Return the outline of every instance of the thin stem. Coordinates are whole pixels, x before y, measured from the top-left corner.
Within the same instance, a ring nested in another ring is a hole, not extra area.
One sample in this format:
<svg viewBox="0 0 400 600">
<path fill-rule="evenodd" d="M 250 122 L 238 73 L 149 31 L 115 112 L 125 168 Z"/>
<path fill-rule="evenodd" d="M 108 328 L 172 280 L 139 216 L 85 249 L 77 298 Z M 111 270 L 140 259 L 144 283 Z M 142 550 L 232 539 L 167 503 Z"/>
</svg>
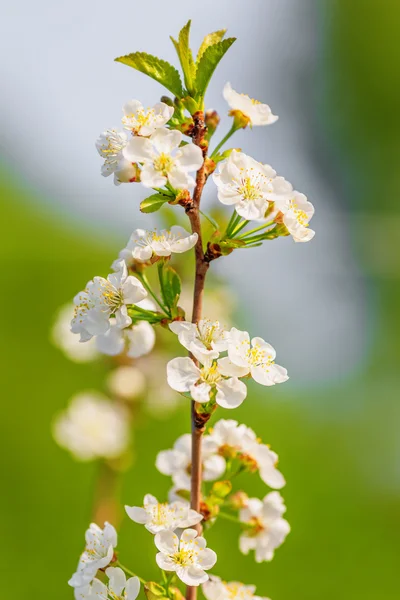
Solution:
<svg viewBox="0 0 400 600">
<path fill-rule="evenodd" d="M 168 313 L 167 309 L 161 302 L 155 294 L 152 289 L 150 284 L 145 275 L 140 273 L 136 273 L 137 278 L 140 279 L 140 280 L 145 288 L 157 304 L 167 316 L 170 316 L 169 311 Z"/>
<path fill-rule="evenodd" d="M 238 523 L 240 524 L 241 522 L 238 517 L 233 516 L 235 515 L 230 515 L 229 513 L 225 513 L 219 510 L 218 517 L 222 517 L 223 519 L 228 520 L 232 522 Z"/>
<path fill-rule="evenodd" d="M 145 579 L 142 578 L 120 563 L 118 560 L 115 564 L 118 566 L 129 575 L 132 577 L 137 577 L 143 585 L 147 583 Z"/>
<path fill-rule="evenodd" d="M 238 224 L 234 229 L 231 234 L 232 237 L 235 237 L 249 222 L 248 220 L 244 220 Z"/>
<path fill-rule="evenodd" d="M 228 225 L 227 229 L 225 233 L 225 237 L 227 237 L 231 236 L 233 230 L 234 230 L 241 220 L 241 216 L 236 213 L 236 211 L 234 211 L 233 216 L 230 221 Z"/>
<path fill-rule="evenodd" d="M 237 127 L 233 124 L 230 130 L 216 147 L 211 155 L 210 159 L 213 159 L 221 148 L 230 138 L 238 129 L 238 127 Z"/>
<path fill-rule="evenodd" d="M 239 236 L 241 239 L 246 237 L 261 230 L 274 224 L 274 221 L 270 221 L 270 222 L 262 224 L 262 225 L 246 232 L 240 236 Z"/>
</svg>

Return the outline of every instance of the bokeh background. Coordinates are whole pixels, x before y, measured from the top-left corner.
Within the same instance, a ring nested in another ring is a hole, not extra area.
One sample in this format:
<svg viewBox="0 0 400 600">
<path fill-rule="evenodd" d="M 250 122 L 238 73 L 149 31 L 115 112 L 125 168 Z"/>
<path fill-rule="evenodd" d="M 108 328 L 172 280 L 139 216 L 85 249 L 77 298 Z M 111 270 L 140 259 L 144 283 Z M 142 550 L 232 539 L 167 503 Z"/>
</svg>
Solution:
<svg viewBox="0 0 400 600">
<path fill-rule="evenodd" d="M 140 98 L 148 106 L 159 98 L 162 88 L 138 73 L 112 61 L 114 57 L 140 49 L 176 61 L 168 38 L 192 17 L 194 47 L 208 31 L 225 27 L 239 39 L 220 66 L 208 94 L 208 107 L 227 112 L 220 92 L 225 82 L 269 103 L 280 120 L 272 127 L 239 132 L 236 144 L 258 159 L 270 163 L 313 202 L 317 210 L 312 224 L 317 233 L 311 244 L 296 245 L 287 237 L 248 252 L 237 252 L 212 267 L 230 283 L 238 301 L 236 323 L 269 340 L 277 348 L 279 361 L 288 368 L 292 379 L 278 389 L 252 389 L 250 398 L 232 415 L 250 425 L 277 451 L 288 483 L 284 491 L 292 532 L 271 563 L 258 565 L 237 551 L 237 529 L 223 522 L 210 531 L 209 544 L 219 553 L 218 574 L 258 584 L 259 593 L 275 600 L 303 599 L 390 600 L 398 598 L 398 541 L 400 533 L 399 338 L 400 267 L 398 194 L 400 135 L 399 3 L 393 0 L 377 3 L 373 0 L 254 0 L 245 3 L 235 0 L 116 2 L 71 0 L 67 5 L 41 0 L 35 3 L 24 1 L 4 7 L 0 25 L 1 127 L 1 210 L 2 320 L 0 348 L 2 367 L 0 545 L 2 589 L 15 600 L 34 598 L 68 600 L 73 592 L 65 583 L 74 569 L 91 516 L 98 465 L 77 463 L 54 443 L 49 429 L 54 415 L 80 389 L 103 388 L 103 375 L 98 366 L 72 365 L 48 340 L 54 312 L 95 274 L 105 273 L 134 227 L 150 224 L 137 208 L 144 191 L 137 186 L 116 186 L 101 177 L 94 141 L 101 130 L 119 123 L 121 105 L 130 98 Z M 122 480 L 121 503 L 138 504 L 146 491 L 163 497 L 170 481 L 152 468 L 157 451 L 168 446 L 189 428 L 189 406 L 162 420 L 144 418 L 135 423 L 135 465 Z M 123 562 L 148 578 L 154 573 L 154 547 L 145 529 L 124 520 L 119 545 Z M 254 478 L 248 481 L 249 490 L 260 496 L 265 490 Z M 204 204 L 214 201 L 212 188 Z M 220 131 L 229 126 L 225 116 Z"/>
</svg>

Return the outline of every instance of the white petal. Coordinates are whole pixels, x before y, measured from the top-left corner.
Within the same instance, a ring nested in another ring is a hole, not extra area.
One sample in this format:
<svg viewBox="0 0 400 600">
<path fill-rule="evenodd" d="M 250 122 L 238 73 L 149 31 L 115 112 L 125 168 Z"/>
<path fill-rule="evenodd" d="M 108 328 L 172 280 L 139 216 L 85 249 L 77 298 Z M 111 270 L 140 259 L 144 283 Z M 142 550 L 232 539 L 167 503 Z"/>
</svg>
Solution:
<svg viewBox="0 0 400 600">
<path fill-rule="evenodd" d="M 108 588 L 118 596 L 122 595 L 122 592 L 126 585 L 126 577 L 124 571 L 118 567 L 114 568 L 110 567 L 106 569 L 106 574 L 109 580 Z"/>
<path fill-rule="evenodd" d="M 150 259 L 153 253 L 153 251 L 150 245 L 148 245 L 144 247 L 142 246 L 138 246 L 132 251 L 132 255 L 134 259 L 139 261 L 144 262 Z"/>
<path fill-rule="evenodd" d="M 227 357 L 223 357 L 218 360 L 218 369 L 221 374 L 228 377 L 242 377 L 246 376 L 249 372 L 249 366 L 239 366 L 235 364 Z"/>
<path fill-rule="evenodd" d="M 216 401 L 221 407 L 231 409 L 236 408 L 242 404 L 247 394 L 247 388 L 244 383 L 235 377 L 220 381 L 216 386 L 217 388 Z"/>
<path fill-rule="evenodd" d="M 129 330 L 127 330 L 128 346 L 127 356 L 131 358 L 137 358 L 148 354 L 154 347 L 156 339 L 156 335 L 153 327 L 150 323 L 143 321 L 135 325 Z"/>
<path fill-rule="evenodd" d="M 190 386 L 190 393 L 193 399 L 194 400 L 199 403 L 207 403 L 210 399 L 210 395 L 211 387 L 207 382 L 203 382 L 198 385 L 194 384 Z"/>
<path fill-rule="evenodd" d="M 163 531 L 156 534 L 154 541 L 156 546 L 159 551 L 165 554 L 173 554 L 177 552 L 179 548 L 179 539 L 172 531 Z"/>
<path fill-rule="evenodd" d="M 132 162 L 152 162 L 154 153 L 151 141 L 145 138 L 136 136 L 131 138 L 128 142 L 127 146 L 123 149 L 123 156 L 128 160 Z"/>
<path fill-rule="evenodd" d="M 194 233 L 178 240 L 171 242 L 170 245 L 172 252 L 177 253 L 182 253 L 189 250 L 195 246 L 197 242 L 198 238 L 198 234 Z"/>
<path fill-rule="evenodd" d="M 201 149 L 197 145 L 193 144 L 189 144 L 180 149 L 180 154 L 177 159 L 177 164 L 185 170 L 190 171 L 196 171 L 200 169 L 204 162 L 203 155 Z"/>
<path fill-rule="evenodd" d="M 171 169 L 168 175 L 168 179 L 173 188 L 178 189 L 187 189 L 191 187 L 195 184 L 195 180 L 184 170 L 181 168 L 175 167 Z"/>
<path fill-rule="evenodd" d="M 100 335 L 96 337 L 96 346 L 97 350 L 103 354 L 110 356 L 115 356 L 119 354 L 123 351 L 125 346 L 125 342 L 124 335 L 121 329 L 116 326 L 115 320 L 110 320 L 110 328 L 104 335 Z"/>
<path fill-rule="evenodd" d="M 197 567 L 192 566 L 190 567 L 181 567 L 177 568 L 177 574 L 181 581 L 187 585 L 196 587 L 208 580 L 208 575 L 201 569 Z"/>
<path fill-rule="evenodd" d="M 131 507 L 126 505 L 125 510 L 130 519 L 137 523 L 142 524 L 146 524 L 150 519 L 149 515 L 145 509 L 138 507 Z"/>
<path fill-rule="evenodd" d="M 210 569 L 214 566 L 217 561 L 217 556 L 215 552 L 209 548 L 206 548 L 200 552 L 199 555 L 198 561 L 201 567 L 206 570 Z"/>
<path fill-rule="evenodd" d="M 167 377 L 168 383 L 172 389 L 181 392 L 189 391 L 191 386 L 200 379 L 200 371 L 193 361 L 188 357 L 179 357 L 171 360 L 167 365 Z"/>
<path fill-rule="evenodd" d="M 142 284 L 136 277 L 132 276 L 128 276 L 122 288 L 123 292 L 124 300 L 126 304 L 134 304 L 141 301 L 147 296 L 147 292 Z"/>
<path fill-rule="evenodd" d="M 155 131 L 152 135 L 150 139 L 152 144 L 156 148 L 159 153 L 163 153 L 169 155 L 174 149 L 178 147 L 181 142 L 183 137 L 182 133 L 177 130 L 170 130 L 166 128 L 160 128 Z"/>
<path fill-rule="evenodd" d="M 145 164 L 142 169 L 140 178 L 142 185 L 148 188 L 160 188 L 164 186 L 167 182 L 167 177 L 163 176 L 160 172 L 155 169 L 152 164 Z"/>
<path fill-rule="evenodd" d="M 126 600 L 136 600 L 137 596 L 139 595 L 140 589 L 140 581 L 138 577 L 131 577 L 127 582 L 125 590 L 126 590 Z"/>
</svg>

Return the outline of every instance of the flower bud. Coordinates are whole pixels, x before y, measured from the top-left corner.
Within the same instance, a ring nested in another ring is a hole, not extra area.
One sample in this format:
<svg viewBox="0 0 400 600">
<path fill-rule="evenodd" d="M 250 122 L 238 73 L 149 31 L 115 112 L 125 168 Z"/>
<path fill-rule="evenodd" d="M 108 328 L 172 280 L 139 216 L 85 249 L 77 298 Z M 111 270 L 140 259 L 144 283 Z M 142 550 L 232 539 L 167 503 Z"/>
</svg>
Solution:
<svg viewBox="0 0 400 600">
<path fill-rule="evenodd" d="M 211 137 L 214 133 L 218 126 L 220 122 L 220 118 L 216 110 L 208 110 L 205 114 L 205 123 L 207 127 L 209 136 Z"/>
<path fill-rule="evenodd" d="M 170 97 L 163 95 L 160 100 L 162 102 L 167 105 L 172 107 L 174 106 L 174 102 L 173 101 Z"/>
</svg>

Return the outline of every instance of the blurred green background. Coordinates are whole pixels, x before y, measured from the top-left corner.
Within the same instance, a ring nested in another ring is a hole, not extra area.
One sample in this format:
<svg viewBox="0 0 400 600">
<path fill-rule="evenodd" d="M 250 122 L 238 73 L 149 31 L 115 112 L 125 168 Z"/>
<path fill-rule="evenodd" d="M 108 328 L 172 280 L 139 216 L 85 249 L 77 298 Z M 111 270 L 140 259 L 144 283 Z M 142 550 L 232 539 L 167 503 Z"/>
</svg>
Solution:
<svg viewBox="0 0 400 600">
<path fill-rule="evenodd" d="M 233 414 L 220 410 L 219 415 L 248 423 L 277 451 L 288 484 L 283 491 L 292 532 L 270 564 L 255 565 L 252 556 L 242 557 L 237 548 L 238 530 L 223 521 L 209 532 L 209 545 L 219 553 L 217 573 L 225 578 L 257 583 L 259 593 L 275 600 L 303 599 L 308 600 L 397 600 L 400 520 L 399 422 L 400 362 L 399 326 L 400 272 L 397 224 L 400 132 L 400 47 L 397 42 L 400 23 L 400 4 L 387 0 L 379 5 L 371 0 L 350 3 L 342 0 L 326 4 L 319 24 L 323 45 L 318 61 L 322 85 L 318 108 L 319 124 L 336 158 L 337 173 L 347 190 L 343 203 L 351 226 L 353 255 L 366 281 L 366 291 L 373 307 L 371 314 L 375 327 L 371 328 L 365 360 L 350 378 L 326 384 L 268 390 L 253 387 L 250 398 Z M 74 365 L 49 344 L 49 331 L 54 311 L 96 273 L 103 273 L 125 241 L 123 237 L 104 238 L 88 233 L 84 223 L 60 223 L 59 215 L 36 200 L 34 193 L 22 188 L 4 168 L 1 174 L 1 252 L 3 291 L 1 298 L 3 316 L 0 352 L 2 360 L 2 490 L 0 502 L 2 538 L 0 561 L 6 596 L 18 600 L 33 598 L 68 600 L 73 592 L 66 584 L 82 549 L 83 535 L 90 520 L 97 465 L 77 464 L 51 440 L 50 426 L 54 413 L 64 407 L 69 397 L 80 390 L 102 387 L 102 374 L 98 366 Z M 171 447 L 177 436 L 189 429 L 189 406 L 165 421 L 142 419 L 136 424 L 135 443 L 137 461 L 123 479 L 120 504 L 139 504 L 146 491 L 163 497 L 170 481 L 155 471 L 154 460 L 158 450 Z M 121 528 L 119 547 L 122 562 L 149 579 L 154 573 L 154 549 L 150 535 L 143 528 L 125 519 Z M 246 479 L 249 491 L 262 496 L 266 490 L 256 478 Z M 330 352 L 328 342 L 321 352 Z"/>
</svg>

